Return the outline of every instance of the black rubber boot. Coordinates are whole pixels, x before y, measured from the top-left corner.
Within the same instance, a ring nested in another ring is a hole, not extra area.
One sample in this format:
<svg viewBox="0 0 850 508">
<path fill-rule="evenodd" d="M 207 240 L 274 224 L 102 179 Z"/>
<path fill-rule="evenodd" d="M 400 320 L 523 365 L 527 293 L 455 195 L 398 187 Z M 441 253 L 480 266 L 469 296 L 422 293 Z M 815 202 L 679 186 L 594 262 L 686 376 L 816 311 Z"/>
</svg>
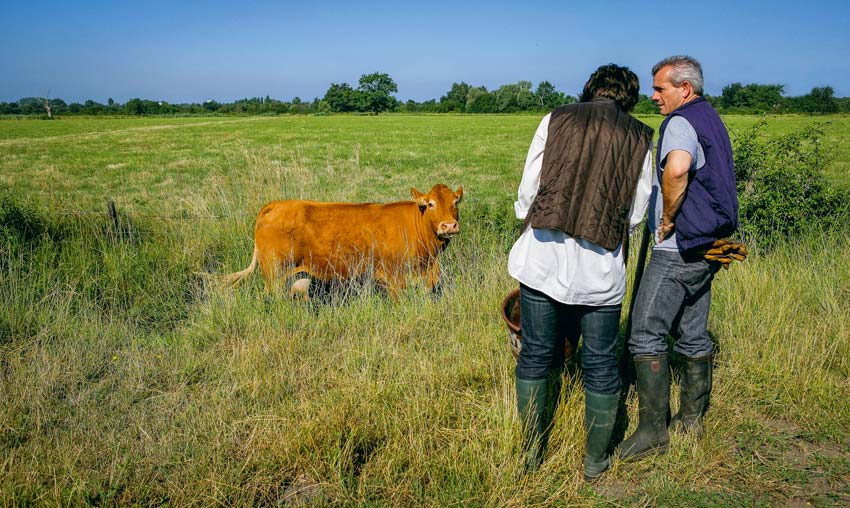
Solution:
<svg viewBox="0 0 850 508">
<path fill-rule="evenodd" d="M 617 415 L 618 404 L 620 399 L 619 393 L 610 395 L 595 393 L 585 390 L 585 399 L 586 450 L 584 461 L 584 479 L 589 482 L 598 479 L 610 466 L 610 459 L 607 452 L 612 433 Z"/>
<path fill-rule="evenodd" d="M 669 446 L 669 436 L 667 428 L 667 417 L 669 412 L 670 380 L 667 355 L 658 356 L 634 356 L 637 381 L 637 387 L 639 402 L 639 421 L 637 430 L 618 447 L 620 459 L 631 459 L 640 458 L 654 452 L 662 453 L 666 452 Z"/>
<path fill-rule="evenodd" d="M 680 407 L 676 415 L 672 418 L 670 427 L 675 430 L 679 430 L 687 432 L 700 432 L 702 427 L 702 419 L 708 407 L 712 385 L 712 355 L 707 355 L 702 357 L 686 358 L 684 370 L 680 387 Z"/>
<path fill-rule="evenodd" d="M 518 409 L 518 414 L 522 424 L 524 462 L 526 471 L 536 471 L 542 462 L 544 452 L 548 442 L 548 437 L 554 415 L 560 395 L 561 381 L 561 370 L 553 370 L 548 373 L 546 378 L 539 380 L 527 380 L 515 378 Z"/>
</svg>

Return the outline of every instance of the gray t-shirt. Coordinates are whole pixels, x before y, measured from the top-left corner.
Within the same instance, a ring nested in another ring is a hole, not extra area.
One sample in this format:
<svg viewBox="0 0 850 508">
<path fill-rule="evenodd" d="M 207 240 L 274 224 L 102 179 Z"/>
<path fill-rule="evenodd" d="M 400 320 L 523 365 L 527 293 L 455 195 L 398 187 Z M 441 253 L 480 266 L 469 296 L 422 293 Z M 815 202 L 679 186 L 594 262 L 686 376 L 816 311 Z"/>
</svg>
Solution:
<svg viewBox="0 0 850 508">
<path fill-rule="evenodd" d="M 692 160 L 690 171 L 699 170 L 705 163 L 705 156 L 697 135 L 691 124 L 684 118 L 680 116 L 674 116 L 668 123 L 663 136 L 662 144 L 659 148 L 661 155 L 661 163 L 662 171 L 666 163 L 667 155 L 674 150 L 684 150 L 691 154 Z M 659 180 L 656 172 L 653 172 L 653 179 L 649 205 L 648 219 L 650 228 L 655 238 L 657 238 L 657 232 L 663 213 L 663 202 Z M 655 245 L 654 249 L 658 250 L 677 251 L 675 227 L 673 233 L 660 243 Z"/>
</svg>

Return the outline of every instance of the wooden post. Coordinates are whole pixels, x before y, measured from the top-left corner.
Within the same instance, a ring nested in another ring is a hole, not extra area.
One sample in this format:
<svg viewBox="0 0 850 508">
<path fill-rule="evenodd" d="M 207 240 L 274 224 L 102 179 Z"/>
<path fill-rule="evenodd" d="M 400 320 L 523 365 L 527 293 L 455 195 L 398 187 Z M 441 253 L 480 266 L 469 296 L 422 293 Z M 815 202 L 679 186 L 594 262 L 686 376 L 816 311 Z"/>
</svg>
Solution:
<svg viewBox="0 0 850 508">
<path fill-rule="evenodd" d="M 114 234 L 119 235 L 120 231 L 118 219 L 117 212 L 114 201 L 110 200 L 107 205 L 109 215 L 112 219 Z"/>
</svg>

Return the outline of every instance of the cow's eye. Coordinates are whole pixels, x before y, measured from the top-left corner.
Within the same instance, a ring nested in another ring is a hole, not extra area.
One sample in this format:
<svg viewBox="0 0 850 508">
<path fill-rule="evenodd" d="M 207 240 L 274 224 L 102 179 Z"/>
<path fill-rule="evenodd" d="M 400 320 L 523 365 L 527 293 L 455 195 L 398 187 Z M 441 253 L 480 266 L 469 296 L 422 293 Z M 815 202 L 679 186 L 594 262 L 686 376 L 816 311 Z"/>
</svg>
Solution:
<svg viewBox="0 0 850 508">
<path fill-rule="evenodd" d="M 429 202 L 429 204 L 428 202 L 429 208 L 434 208 L 435 204 L 433 202 Z"/>
</svg>

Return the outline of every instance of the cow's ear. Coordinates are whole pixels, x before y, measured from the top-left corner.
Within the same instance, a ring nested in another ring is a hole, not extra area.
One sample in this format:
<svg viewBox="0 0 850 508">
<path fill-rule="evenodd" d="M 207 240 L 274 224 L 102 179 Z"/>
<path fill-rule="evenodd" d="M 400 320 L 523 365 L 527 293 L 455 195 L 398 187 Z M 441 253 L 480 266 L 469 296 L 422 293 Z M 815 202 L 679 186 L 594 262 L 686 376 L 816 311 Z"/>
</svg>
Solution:
<svg viewBox="0 0 850 508">
<path fill-rule="evenodd" d="M 457 203 L 460 203 L 462 199 L 463 193 L 463 186 L 461 185 L 457 190 L 455 193 L 457 197 Z"/>
<path fill-rule="evenodd" d="M 415 188 L 411 188 L 411 192 L 414 198 L 415 203 L 420 207 L 420 211 L 424 211 L 424 209 L 427 205 L 424 194 L 420 192 Z"/>
</svg>

